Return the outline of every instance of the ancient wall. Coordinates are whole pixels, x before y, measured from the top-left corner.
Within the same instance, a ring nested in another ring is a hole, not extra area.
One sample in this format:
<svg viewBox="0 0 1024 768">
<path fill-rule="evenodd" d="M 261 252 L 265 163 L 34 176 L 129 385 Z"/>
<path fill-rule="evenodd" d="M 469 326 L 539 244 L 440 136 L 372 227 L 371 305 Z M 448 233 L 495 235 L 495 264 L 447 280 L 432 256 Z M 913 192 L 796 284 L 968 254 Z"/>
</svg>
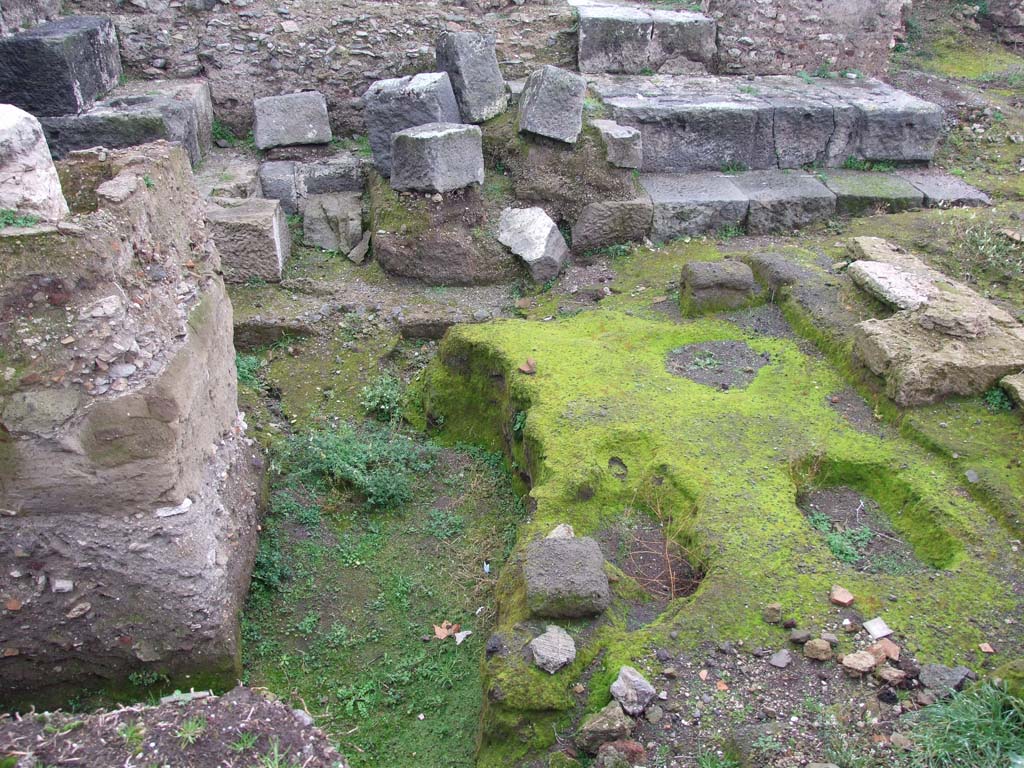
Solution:
<svg viewBox="0 0 1024 768">
<path fill-rule="evenodd" d="M 203 225 L 203 208 L 183 149 L 161 142 L 134 149 L 77 153 L 58 167 L 73 216 L 56 224 L 0 231 L 0 599 L 0 701 L 14 700 L 30 689 L 36 702 L 45 700 L 47 689 L 75 681 L 115 682 L 142 666 L 184 681 L 230 683 L 239 672 L 237 612 L 246 592 L 255 545 L 258 458 L 246 439 L 237 411 L 231 306 L 219 274 L 220 260 Z"/>
<path fill-rule="evenodd" d="M 55 18 L 59 13 L 61 4 L 59 0 L 4 0 L 0 5 L 0 34 L 6 34 L 36 25 L 40 22 Z"/>
<path fill-rule="evenodd" d="M 895 37 L 904 30 L 903 14 L 910 9 L 911 0 L 704 0 L 705 11 L 718 20 L 720 68 L 723 74 L 738 72 L 760 74 L 792 73 L 798 71 L 814 72 L 822 63 L 834 70 L 846 68 L 859 70 L 865 74 L 877 75 L 885 72 Z"/>
</svg>

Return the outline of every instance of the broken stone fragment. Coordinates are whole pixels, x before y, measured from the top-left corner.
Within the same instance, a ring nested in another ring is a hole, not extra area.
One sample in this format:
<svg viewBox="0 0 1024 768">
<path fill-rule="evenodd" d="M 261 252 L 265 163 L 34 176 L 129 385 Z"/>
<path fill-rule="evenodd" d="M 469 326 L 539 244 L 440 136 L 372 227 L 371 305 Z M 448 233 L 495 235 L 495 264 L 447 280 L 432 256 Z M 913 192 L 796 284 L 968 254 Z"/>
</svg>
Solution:
<svg viewBox="0 0 1024 768">
<path fill-rule="evenodd" d="M 582 130 L 582 113 L 586 90 L 586 82 L 578 75 L 550 65 L 546 65 L 531 74 L 526 82 L 519 106 L 519 130 L 571 144 L 576 142 Z"/>
<path fill-rule="evenodd" d="M 69 209 L 39 121 L 32 115 L 12 105 L 0 103 L 0 209 L 12 210 L 23 216 L 33 216 L 48 221 L 56 221 L 68 215 Z"/>
<path fill-rule="evenodd" d="M 780 623 L 782 619 L 782 606 L 778 603 L 772 603 L 765 606 L 762 610 L 762 618 L 765 623 L 774 624 Z"/>
<path fill-rule="evenodd" d="M 626 713 L 633 716 L 640 716 L 657 694 L 654 688 L 634 667 L 624 665 L 620 670 L 618 677 L 612 684 L 610 690 L 612 696 L 621 706 Z"/>
<path fill-rule="evenodd" d="M 535 282 L 544 282 L 557 276 L 569 254 L 569 250 L 561 233 L 554 222 L 541 207 L 520 209 L 507 208 L 502 212 L 499 223 L 498 240 L 523 260 Z"/>
<path fill-rule="evenodd" d="M 481 123 L 504 112 L 508 102 L 508 92 L 497 61 L 494 36 L 470 31 L 444 31 L 438 38 L 436 45 L 436 56 L 438 69 L 448 74 L 464 123 Z"/>
<path fill-rule="evenodd" d="M 638 129 L 628 126 L 621 125 L 611 120 L 592 120 L 591 125 L 597 129 L 606 147 L 607 161 L 614 166 L 623 168 L 638 169 L 642 167 L 643 161 L 642 134 Z"/>
<path fill-rule="evenodd" d="M 783 649 L 771 655 L 768 662 L 772 666 L 781 669 L 787 668 L 792 662 L 792 656 L 789 650 Z"/>
<path fill-rule="evenodd" d="M 317 247 L 327 251 L 347 254 L 358 245 L 362 237 L 362 197 L 360 192 L 313 195 L 306 199 L 303 217 L 303 242 L 308 246 Z"/>
<path fill-rule="evenodd" d="M 430 123 L 397 132 L 392 136 L 391 158 L 392 170 L 390 181 L 393 190 L 445 193 L 474 184 L 484 184 L 484 170 L 481 130 L 476 126 L 453 123 Z"/>
<path fill-rule="evenodd" d="M 572 525 L 562 523 L 556 526 L 546 537 L 548 539 L 569 539 L 574 538 L 575 534 Z"/>
<path fill-rule="evenodd" d="M 846 673 L 851 676 L 856 677 L 871 673 L 876 667 L 878 662 L 873 655 L 865 651 L 858 651 L 842 657 L 841 663 Z"/>
<path fill-rule="evenodd" d="M 1024 373 L 1004 377 L 1000 382 L 1000 385 L 1018 407 L 1024 408 Z"/>
<path fill-rule="evenodd" d="M 803 649 L 804 655 L 809 658 L 821 661 L 826 661 L 831 659 L 833 655 L 831 644 L 826 639 L 812 639 L 805 643 Z"/>
<path fill-rule="evenodd" d="M 802 645 L 808 642 L 811 638 L 811 634 L 809 630 L 803 629 L 795 629 L 791 631 L 789 641 L 795 644 Z"/>
<path fill-rule="evenodd" d="M 970 669 L 963 666 L 959 666 L 952 668 L 938 664 L 928 664 L 922 666 L 919 676 L 920 683 L 941 698 L 951 695 L 954 691 L 960 691 L 964 684 L 973 674 Z"/>
<path fill-rule="evenodd" d="M 596 202 L 588 205 L 582 210 L 572 229 L 572 248 L 577 253 L 584 253 L 613 245 L 635 242 L 642 242 L 650 232 L 653 214 L 653 207 L 649 199 L 645 196 L 633 200 Z"/>
<path fill-rule="evenodd" d="M 589 754 L 596 754 L 602 744 L 626 738 L 631 733 L 635 723 L 623 710 L 617 701 L 613 700 L 601 710 L 585 719 L 575 738 L 575 742 L 578 747 Z"/>
<path fill-rule="evenodd" d="M 881 617 L 877 617 L 864 622 L 863 627 L 870 634 L 872 638 L 876 640 L 887 637 L 892 634 L 892 631 Z"/>
<path fill-rule="evenodd" d="M 254 101 L 254 135 L 256 147 L 262 149 L 283 146 L 314 144 L 325 144 L 331 141 L 332 136 L 325 97 L 317 91 L 305 92 L 259 98 Z"/>
<path fill-rule="evenodd" d="M 876 669 L 875 676 L 883 682 L 893 687 L 899 687 L 905 683 L 908 676 L 906 672 L 891 666 L 885 665 Z"/>
<path fill-rule="evenodd" d="M 830 591 L 830 601 L 835 605 L 843 607 L 849 607 L 854 603 L 855 599 L 854 595 L 847 589 L 838 585 L 834 585 Z"/>
<path fill-rule="evenodd" d="M 562 628 L 556 625 L 549 625 L 543 634 L 533 639 L 529 644 L 535 665 L 552 675 L 572 662 L 576 656 L 576 647 L 572 637 Z"/>
</svg>

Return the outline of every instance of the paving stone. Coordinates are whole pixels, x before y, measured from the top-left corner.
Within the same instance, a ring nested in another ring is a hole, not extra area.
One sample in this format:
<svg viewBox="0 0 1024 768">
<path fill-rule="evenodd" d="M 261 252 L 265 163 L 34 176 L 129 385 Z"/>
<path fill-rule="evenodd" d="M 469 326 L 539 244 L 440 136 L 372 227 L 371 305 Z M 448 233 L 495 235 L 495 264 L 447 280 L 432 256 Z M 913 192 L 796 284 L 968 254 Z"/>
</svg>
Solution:
<svg viewBox="0 0 1024 768">
<path fill-rule="evenodd" d="M 35 216 L 46 221 L 56 221 L 68 215 L 69 209 L 62 192 L 61 183 L 47 146 L 43 131 L 37 118 L 13 105 L 0 104 L 0 209 L 13 210 L 19 214 Z"/>
<path fill-rule="evenodd" d="M 935 170 L 906 169 L 897 171 L 896 175 L 910 183 L 923 194 L 925 208 L 973 207 L 988 206 L 993 203 L 988 195 L 968 184 L 958 177 Z"/>
<path fill-rule="evenodd" d="M 515 254 L 521 258 L 528 268 L 534 281 L 542 283 L 557 276 L 569 254 L 569 250 L 561 233 L 554 222 L 541 207 L 520 209 L 507 208 L 502 212 L 499 224 L 498 240 Z"/>
<path fill-rule="evenodd" d="M 310 195 L 362 191 L 364 187 L 364 179 L 363 166 L 359 159 L 350 153 L 340 153 L 326 158 L 313 161 L 297 161 L 294 166 L 295 186 L 295 194 L 300 200 Z"/>
<path fill-rule="evenodd" d="M 600 711 L 591 715 L 585 719 L 575 737 L 575 742 L 578 747 L 589 754 L 595 754 L 604 743 L 626 738 L 633 730 L 635 723 L 623 710 L 617 701 L 613 700 Z"/>
<path fill-rule="evenodd" d="M 656 693 L 655 689 L 639 671 L 630 666 L 622 666 L 616 679 L 612 684 L 610 688 L 611 695 L 622 707 L 627 714 L 634 716 L 640 716 L 655 697 Z"/>
<path fill-rule="evenodd" d="M 278 201 L 260 198 L 238 199 L 221 198 L 208 202 L 207 215 L 211 233 L 220 253 L 225 280 L 240 283 L 255 279 L 270 282 L 280 282 L 285 262 L 290 256 L 290 236 L 284 212 Z"/>
<path fill-rule="evenodd" d="M 448 73 L 426 73 L 374 82 L 364 95 L 365 117 L 374 164 L 384 177 L 391 175 L 391 139 L 394 134 L 405 129 L 429 123 L 459 123 L 461 118 L 458 105 Z"/>
<path fill-rule="evenodd" d="M 0 38 L 0 102 L 13 104 L 37 116 L 50 116 L 76 114 L 92 107 L 95 101 L 117 85 L 122 71 L 115 28 L 109 19 L 93 16 L 67 16 L 7 37 Z"/>
<path fill-rule="evenodd" d="M 296 163 L 292 161 L 268 161 L 261 164 L 259 170 L 259 178 L 263 197 L 279 201 L 285 213 L 289 215 L 297 213 L 299 209 L 296 175 Z"/>
<path fill-rule="evenodd" d="M 606 609 L 611 599 L 607 576 L 604 570 L 604 558 L 596 541 L 587 537 L 576 537 L 569 539 L 544 539 L 532 542 L 527 546 L 523 568 L 526 585 L 527 604 L 533 615 L 554 618 L 571 618 L 598 615 Z"/>
<path fill-rule="evenodd" d="M 880 210 L 891 213 L 922 208 L 925 196 L 909 182 L 897 176 L 883 173 L 873 172 L 841 170 L 828 170 L 822 173 L 825 185 L 836 195 L 836 212 L 841 215 L 858 216 Z"/>
<path fill-rule="evenodd" d="M 447 72 L 464 122 L 471 123 L 481 123 L 504 112 L 508 103 L 508 93 L 498 64 L 494 36 L 470 31 L 445 31 L 439 36 L 436 46 L 437 69 Z"/>
<path fill-rule="evenodd" d="M 640 183 L 652 200 L 653 208 L 652 241 L 662 242 L 688 235 L 696 235 L 742 225 L 746 218 L 749 205 L 747 196 L 737 187 L 731 177 L 719 174 L 641 174 Z"/>
<path fill-rule="evenodd" d="M 847 271 L 854 283 L 883 303 L 900 310 L 916 309 L 928 303 L 930 295 L 934 292 L 933 281 L 929 275 L 916 273 L 892 264 L 874 261 L 859 260 L 849 265 Z"/>
<path fill-rule="evenodd" d="M 572 249 L 578 253 L 584 253 L 617 244 L 644 241 L 650 232 L 653 216 L 653 205 L 647 196 L 633 200 L 596 202 L 586 206 L 581 212 L 572 230 Z"/>
<path fill-rule="evenodd" d="M 792 231 L 833 216 L 836 210 L 836 196 L 816 178 L 808 174 L 793 171 L 765 170 L 737 174 L 732 180 L 737 188 L 750 198 L 746 231 L 752 235 Z"/>
<path fill-rule="evenodd" d="M 963 666 L 951 668 L 944 665 L 934 664 L 922 665 L 919 677 L 920 683 L 941 698 L 950 695 L 955 691 L 959 691 L 972 674 L 970 669 Z"/>
<path fill-rule="evenodd" d="M 394 133 L 392 140 L 391 160 L 392 164 L 391 187 L 397 190 L 410 190 L 445 193 L 474 184 L 484 184 L 484 171 L 481 130 L 476 126 L 453 123 L 430 123 Z"/>
<path fill-rule="evenodd" d="M 556 625 L 549 625 L 543 634 L 533 639 L 529 644 L 535 665 L 547 672 L 553 674 L 574 661 L 576 656 L 576 647 L 573 638 L 562 628 Z"/>
<path fill-rule="evenodd" d="M 303 241 L 305 245 L 341 254 L 347 254 L 358 245 L 363 236 L 362 227 L 362 194 L 357 192 L 315 195 L 306 198 L 303 215 Z"/>
<path fill-rule="evenodd" d="M 643 162 L 642 135 L 638 129 L 626 126 L 622 126 L 612 120 L 592 120 L 591 125 L 598 130 L 606 147 L 608 162 L 618 167 L 634 169 L 639 169 Z"/>
<path fill-rule="evenodd" d="M 332 136 L 325 97 L 318 91 L 305 91 L 304 92 L 259 98 L 254 101 L 254 135 L 256 147 L 262 149 L 283 146 L 330 143 Z"/>
<path fill-rule="evenodd" d="M 582 130 L 582 113 L 587 83 L 578 75 L 550 65 L 546 65 L 531 74 L 526 82 L 519 106 L 519 130 L 571 144 L 576 142 Z"/>
<path fill-rule="evenodd" d="M 695 312 L 715 311 L 738 308 L 746 304 L 753 297 L 755 282 L 751 268 L 744 262 L 729 260 L 711 262 L 693 261 L 683 265 L 681 273 L 681 294 L 684 305 Z"/>
</svg>

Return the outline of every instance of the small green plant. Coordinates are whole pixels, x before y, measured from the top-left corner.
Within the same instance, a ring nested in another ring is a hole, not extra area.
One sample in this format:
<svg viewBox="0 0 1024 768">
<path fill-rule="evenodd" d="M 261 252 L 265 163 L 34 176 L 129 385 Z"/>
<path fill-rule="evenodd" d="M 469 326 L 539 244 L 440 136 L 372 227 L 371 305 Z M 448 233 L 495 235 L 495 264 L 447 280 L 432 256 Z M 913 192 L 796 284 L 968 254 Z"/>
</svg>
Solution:
<svg viewBox="0 0 1024 768">
<path fill-rule="evenodd" d="M 143 181 L 147 189 L 151 189 L 155 187 L 155 182 L 149 174 L 145 174 L 143 177 Z"/>
<path fill-rule="evenodd" d="M 721 166 L 721 172 L 730 175 L 735 175 L 743 172 L 747 170 L 747 166 L 743 163 L 738 161 L 729 161 Z"/>
<path fill-rule="evenodd" d="M 315 611 L 309 611 L 296 625 L 296 630 L 302 637 L 309 637 L 315 632 L 319 624 L 320 618 L 319 612 Z"/>
<path fill-rule="evenodd" d="M 733 224 L 720 228 L 717 234 L 718 239 L 723 240 L 728 240 L 743 236 L 745 233 L 743 229 L 740 225 L 731 225 Z"/>
<path fill-rule="evenodd" d="M 823 62 L 813 72 L 812 76 L 821 79 L 835 78 L 836 74 L 832 72 L 828 63 Z"/>
<path fill-rule="evenodd" d="M 118 730 L 118 733 L 121 737 L 126 747 L 132 755 L 138 754 L 142 749 L 143 738 L 145 730 L 141 723 L 123 724 Z"/>
<path fill-rule="evenodd" d="M 131 684 L 141 688 L 149 687 L 161 682 L 167 682 L 168 679 L 166 675 L 157 672 L 153 670 L 138 670 L 128 674 L 128 679 Z"/>
<path fill-rule="evenodd" d="M 236 363 L 237 377 L 239 384 L 260 391 L 264 388 L 258 376 L 258 373 L 262 363 L 261 359 L 257 355 L 240 354 L 236 354 Z"/>
<path fill-rule="evenodd" d="M 293 230 L 296 230 L 302 227 L 303 223 L 303 216 L 297 213 L 295 214 L 289 214 L 286 218 L 289 228 Z"/>
<path fill-rule="evenodd" d="M 812 76 L 802 70 L 796 73 L 796 76 L 802 80 L 806 84 L 812 84 L 813 80 Z"/>
<path fill-rule="evenodd" d="M 228 126 L 218 120 L 214 120 L 212 126 L 212 137 L 215 142 L 231 147 L 236 146 L 239 141 L 238 137 L 234 133 Z"/>
<path fill-rule="evenodd" d="M 749 95 L 755 96 L 759 94 L 759 90 L 755 86 L 749 85 L 743 85 L 738 88 L 739 92 L 744 94 Z"/>
<path fill-rule="evenodd" d="M 851 155 L 846 158 L 843 163 L 843 168 L 849 170 L 886 173 L 892 172 L 896 168 L 893 163 L 881 161 L 871 161 Z"/>
<path fill-rule="evenodd" d="M 695 354 L 691 363 L 693 367 L 703 370 L 712 370 L 720 367 L 720 363 L 713 353 L 705 350 L 706 351 L 700 351 Z"/>
<path fill-rule="evenodd" d="M 0 209 L 0 229 L 10 227 L 30 227 L 35 225 L 39 222 L 39 218 L 33 215 L 20 215 L 15 211 L 11 209 Z"/>
<path fill-rule="evenodd" d="M 253 732 L 245 731 L 239 733 L 238 738 L 229 745 L 229 749 L 240 754 L 248 751 L 254 747 L 258 741 L 259 735 Z"/>
<path fill-rule="evenodd" d="M 522 411 L 517 411 L 513 417 L 512 426 L 512 431 L 515 436 L 521 437 L 526 424 L 527 416 L 526 412 Z"/>
<path fill-rule="evenodd" d="M 1007 394 L 1002 388 L 995 386 L 986 391 L 982 396 L 985 407 L 991 412 L 996 413 L 1010 411 L 1013 407 L 1013 402 Z"/>
<path fill-rule="evenodd" d="M 820 532 L 826 534 L 831 533 L 832 524 L 831 519 L 825 514 L 821 512 L 815 512 L 808 515 L 808 520 L 813 527 Z"/>
<path fill-rule="evenodd" d="M 176 735 L 182 748 L 194 745 L 205 730 L 207 724 L 205 718 L 201 716 L 194 716 L 184 720 L 177 730 Z"/>
<path fill-rule="evenodd" d="M 826 542 L 833 555 L 840 561 L 847 564 L 854 564 L 862 558 L 864 549 L 874 536 L 873 532 L 866 525 L 857 528 L 831 532 L 826 537 Z"/>
<path fill-rule="evenodd" d="M 428 514 L 428 520 L 425 527 L 426 533 L 440 540 L 449 540 L 461 534 L 465 527 L 465 520 L 459 515 L 449 510 L 433 509 Z"/>
<path fill-rule="evenodd" d="M 702 750 L 699 754 L 697 760 L 697 768 L 742 768 L 741 763 L 732 757 L 725 754 L 720 754 L 717 752 Z"/>
<path fill-rule="evenodd" d="M 299 768 L 299 763 L 288 758 L 288 753 L 281 753 L 279 742 L 276 738 L 271 740 L 270 751 L 262 756 L 258 764 L 258 768 Z"/>
<path fill-rule="evenodd" d="M 403 395 L 402 384 L 400 380 L 389 374 L 385 373 L 378 377 L 370 384 L 361 390 L 360 403 L 368 415 L 373 415 L 377 420 L 389 422 L 398 419 L 401 415 Z"/>
</svg>

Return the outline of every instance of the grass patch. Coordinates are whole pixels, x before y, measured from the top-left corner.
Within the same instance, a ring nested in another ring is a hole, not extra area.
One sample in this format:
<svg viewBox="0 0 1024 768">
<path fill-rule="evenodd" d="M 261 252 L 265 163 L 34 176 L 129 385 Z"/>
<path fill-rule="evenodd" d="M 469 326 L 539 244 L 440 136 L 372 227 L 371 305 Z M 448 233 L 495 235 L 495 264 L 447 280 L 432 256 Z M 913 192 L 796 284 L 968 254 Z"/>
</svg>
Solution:
<svg viewBox="0 0 1024 768">
<path fill-rule="evenodd" d="M 39 218 L 33 215 L 19 214 L 14 210 L 10 209 L 0 209 L 0 229 L 11 227 L 29 227 L 34 226 L 39 222 Z"/>
</svg>

